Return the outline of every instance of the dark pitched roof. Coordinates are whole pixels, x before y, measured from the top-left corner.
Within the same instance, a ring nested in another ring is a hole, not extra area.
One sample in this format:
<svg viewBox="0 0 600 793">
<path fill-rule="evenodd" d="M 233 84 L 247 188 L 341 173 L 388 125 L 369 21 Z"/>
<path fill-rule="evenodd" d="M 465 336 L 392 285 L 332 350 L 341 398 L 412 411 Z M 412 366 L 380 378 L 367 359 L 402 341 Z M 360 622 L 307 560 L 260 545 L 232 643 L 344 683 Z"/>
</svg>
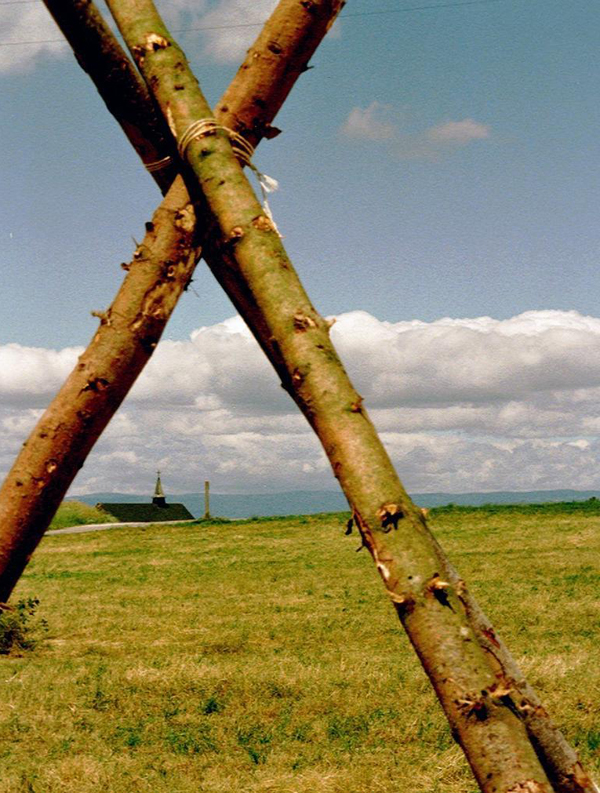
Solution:
<svg viewBox="0 0 600 793">
<path fill-rule="evenodd" d="M 164 506 L 158 506 L 154 504 L 120 503 L 100 503 L 96 506 L 103 510 L 116 518 L 120 522 L 149 522 L 178 521 L 193 520 L 194 517 L 183 504 L 167 504 Z"/>
</svg>

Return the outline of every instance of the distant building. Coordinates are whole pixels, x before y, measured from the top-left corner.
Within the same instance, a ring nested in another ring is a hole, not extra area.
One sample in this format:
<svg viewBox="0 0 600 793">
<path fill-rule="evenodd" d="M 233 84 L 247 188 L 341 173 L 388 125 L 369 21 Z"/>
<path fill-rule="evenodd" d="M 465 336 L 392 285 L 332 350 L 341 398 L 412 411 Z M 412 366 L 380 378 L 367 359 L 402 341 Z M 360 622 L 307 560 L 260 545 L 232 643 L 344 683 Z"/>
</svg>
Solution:
<svg viewBox="0 0 600 793">
<path fill-rule="evenodd" d="M 182 503 L 167 504 L 160 477 L 160 472 L 158 472 L 155 489 L 151 503 L 147 504 L 127 503 L 99 503 L 95 506 L 114 517 L 120 522 L 139 522 L 148 523 L 170 521 L 177 521 L 194 520 L 194 517 Z"/>
</svg>

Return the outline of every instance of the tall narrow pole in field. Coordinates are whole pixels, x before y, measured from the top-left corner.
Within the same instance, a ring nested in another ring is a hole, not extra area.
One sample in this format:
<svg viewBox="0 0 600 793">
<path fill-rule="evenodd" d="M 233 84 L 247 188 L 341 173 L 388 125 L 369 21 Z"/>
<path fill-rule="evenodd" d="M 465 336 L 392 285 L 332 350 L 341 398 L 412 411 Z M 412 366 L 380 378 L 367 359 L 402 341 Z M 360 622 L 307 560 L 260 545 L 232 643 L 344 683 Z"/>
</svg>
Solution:
<svg viewBox="0 0 600 793">
<path fill-rule="evenodd" d="M 210 483 L 207 479 L 204 484 L 204 518 L 208 519 L 211 517 L 210 512 L 210 499 L 209 495 L 210 487 Z"/>
</svg>

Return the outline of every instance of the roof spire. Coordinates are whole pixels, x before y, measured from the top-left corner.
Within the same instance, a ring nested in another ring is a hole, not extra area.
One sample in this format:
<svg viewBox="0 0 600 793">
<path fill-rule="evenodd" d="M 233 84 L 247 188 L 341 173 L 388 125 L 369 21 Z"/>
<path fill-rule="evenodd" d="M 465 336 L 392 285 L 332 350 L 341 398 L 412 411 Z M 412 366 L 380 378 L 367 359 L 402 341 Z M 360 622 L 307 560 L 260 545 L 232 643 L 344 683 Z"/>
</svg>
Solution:
<svg viewBox="0 0 600 793">
<path fill-rule="evenodd" d="M 157 473 L 157 477 L 155 489 L 154 494 L 154 496 L 159 497 L 165 497 L 164 491 L 162 485 L 160 477 L 160 470 L 158 470 Z"/>
<path fill-rule="evenodd" d="M 157 478 L 152 503 L 158 506 L 166 506 L 166 501 L 165 496 L 160 477 L 160 471 L 157 471 Z"/>
</svg>

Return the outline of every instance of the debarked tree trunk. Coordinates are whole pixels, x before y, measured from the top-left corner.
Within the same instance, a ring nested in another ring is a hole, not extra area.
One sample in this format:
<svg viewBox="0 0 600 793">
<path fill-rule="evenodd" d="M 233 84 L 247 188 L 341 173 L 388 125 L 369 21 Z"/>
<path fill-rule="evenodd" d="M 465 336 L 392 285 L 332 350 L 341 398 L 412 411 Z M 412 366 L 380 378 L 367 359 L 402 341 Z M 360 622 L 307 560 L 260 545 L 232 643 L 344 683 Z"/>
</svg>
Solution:
<svg viewBox="0 0 600 793">
<path fill-rule="evenodd" d="M 302 71 L 328 25 L 332 22 L 342 3 L 313 2 L 309 12 L 304 3 L 282 0 L 216 111 L 222 122 L 244 134 L 251 143 L 278 133 L 269 124 L 298 74 Z M 80 64 L 91 76 L 109 107 L 146 163 L 172 147 L 152 106 L 144 106 L 150 98 L 142 82 L 91 2 L 73 0 L 69 3 L 45 0 L 76 52 Z M 581 767 L 576 754 L 549 717 L 506 648 L 452 566 L 444 560 L 444 578 L 455 582 L 479 641 L 493 663 L 500 690 L 513 692 L 508 696 L 526 724 L 530 737 L 558 793 L 598 793 L 598 789 Z M 179 227 L 191 219 L 188 194 L 180 178 L 177 185 L 156 214 L 130 270 L 137 276 L 135 283 L 128 277 L 120 294 L 123 306 L 131 302 L 134 318 L 139 315 L 135 295 L 157 292 L 162 278 L 161 262 L 174 262 L 189 243 L 189 229 Z M 75 422 L 76 406 L 64 388 L 54 404 L 58 415 L 62 397 L 63 417 L 67 426 L 60 469 L 81 466 L 98 435 L 120 403 L 115 400 L 114 388 L 96 391 L 82 413 L 90 416 L 87 425 Z M 283 362 L 244 282 L 235 271 L 221 266 L 218 249 L 206 251 L 205 258 L 243 316 L 254 325 L 254 333 L 279 372 L 284 372 Z M 127 382 L 128 373 L 135 377 L 145 362 L 144 358 L 129 359 L 135 334 L 124 323 L 118 343 L 98 345 L 91 360 L 99 364 L 89 370 L 102 381 L 101 370 L 116 371 L 123 355 L 126 366 L 121 381 L 123 397 L 132 384 Z M 55 509 L 75 474 L 71 471 L 67 482 L 58 468 L 48 475 L 47 484 L 60 482 L 52 499 L 41 487 L 24 506 L 29 510 L 30 531 L 36 532 L 52 518 L 42 512 L 34 521 L 36 503 Z M 48 433 L 34 432 L 28 442 L 28 457 L 44 456 L 48 443 Z M 193 257 L 170 284 L 175 302 L 194 266 Z M 173 166 L 166 163 L 153 174 L 161 187 L 170 182 Z M 152 336 L 152 328 L 144 322 L 138 329 Z M 164 302 L 165 322 L 174 302 Z M 23 550 L 23 542 L 12 547 L 16 558 Z M 96 336 L 110 337 L 104 323 Z M 51 445 L 45 460 L 56 462 Z M 153 325 L 160 336 L 161 324 L 155 316 Z M 245 99 L 240 113 L 236 109 L 241 94 Z M 115 314 L 119 297 L 107 314 Z M 77 454 L 69 457 L 69 449 L 77 448 Z M 13 572 L 9 565 L 5 569 L 11 577 Z M 199 251 L 196 241 L 191 246 Z"/>
<path fill-rule="evenodd" d="M 256 310 L 246 319 L 254 331 L 264 327 L 270 336 L 261 343 L 277 351 L 275 362 L 279 375 L 319 437 L 349 501 L 364 542 L 371 553 L 389 595 L 435 689 L 455 735 L 464 750 L 482 791 L 548 793 L 553 790 L 532 748 L 523 725 L 508 703 L 474 634 L 456 586 L 443 578 L 444 562 L 423 523 L 420 512 L 412 504 L 397 477 L 371 423 L 330 342 L 328 324 L 315 311 L 301 285 L 270 219 L 266 216 L 234 156 L 226 133 L 210 124 L 182 151 L 216 220 L 214 251 L 218 250 L 223 267 L 239 275 Z M 109 0 L 108 4 L 131 51 L 178 143 L 186 139 L 191 124 L 212 115 L 181 50 L 169 35 L 150 0 Z"/>
<path fill-rule="evenodd" d="M 79 64 L 91 77 L 107 107 L 117 120 L 138 154 L 163 193 L 167 191 L 179 171 L 179 163 L 168 128 L 161 115 L 157 113 L 145 84 L 135 67 L 110 30 L 94 3 L 89 0 L 43 0 L 46 6 L 71 46 Z"/>
<path fill-rule="evenodd" d="M 180 295 L 189 283 L 200 252 L 201 229 L 197 228 L 196 211 L 182 178 L 177 177 L 152 219 L 131 263 L 123 266 L 129 271 L 112 305 L 101 315 L 99 328 L 75 368 L 26 441 L 0 491 L 0 603 L 7 600 L 77 472 L 151 356 Z M 344 3 L 339 0 L 318 0 L 307 8 L 296 0 L 281 0 L 220 103 L 219 121 L 245 136 L 254 145 L 264 136 L 273 136 L 272 120 Z M 108 66 L 108 84 L 102 83 L 102 71 L 96 64 L 92 77 L 102 85 L 103 96 L 122 87 L 111 79 L 113 59 L 111 54 Z M 87 33 L 75 24 L 80 17 L 70 15 L 71 40 L 87 46 Z M 114 41 L 99 48 L 97 55 L 116 52 Z M 125 105 L 122 100 L 109 102 L 111 110 L 120 113 Z M 127 118 L 140 118 L 138 102 L 135 111 L 125 110 Z M 128 133 L 132 125 L 122 124 Z"/>
</svg>

